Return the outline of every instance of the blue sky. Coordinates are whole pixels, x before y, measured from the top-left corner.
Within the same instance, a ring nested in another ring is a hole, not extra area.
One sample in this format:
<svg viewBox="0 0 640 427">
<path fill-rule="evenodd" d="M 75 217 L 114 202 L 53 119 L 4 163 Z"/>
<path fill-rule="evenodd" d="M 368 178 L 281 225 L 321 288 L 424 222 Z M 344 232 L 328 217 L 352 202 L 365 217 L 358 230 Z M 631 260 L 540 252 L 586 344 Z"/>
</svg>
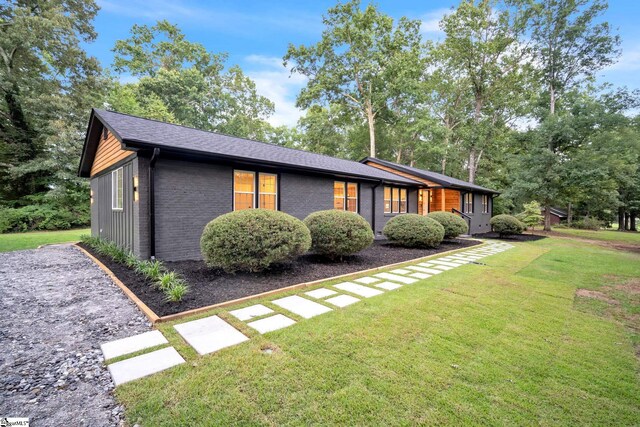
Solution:
<svg viewBox="0 0 640 427">
<path fill-rule="evenodd" d="M 215 52 L 226 52 L 230 55 L 228 65 L 237 64 L 251 77 L 255 80 L 259 91 L 275 103 L 276 112 L 270 121 L 276 125 L 294 125 L 301 113 L 295 107 L 295 96 L 306 81 L 302 76 L 291 75 L 282 65 L 282 58 L 289 44 L 312 44 L 319 40 L 323 28 L 321 18 L 328 8 L 334 5 L 335 1 L 253 1 L 247 0 L 225 1 L 169 0 L 98 0 L 101 9 L 94 23 L 99 36 L 95 42 L 87 46 L 88 52 L 99 59 L 104 66 L 110 66 L 113 59 L 112 49 L 116 40 L 127 38 L 132 24 L 152 24 L 161 19 L 166 19 L 178 25 L 186 35 L 188 40 L 201 43 L 209 50 Z M 609 8 L 604 17 L 622 38 L 622 55 L 618 63 L 600 73 L 598 81 L 640 89 L 640 0 L 610 0 Z M 396 18 L 403 16 L 421 20 L 424 37 L 434 39 L 441 37 L 437 22 L 457 1 L 447 0 L 413 1 L 376 1 L 382 11 Z"/>
</svg>

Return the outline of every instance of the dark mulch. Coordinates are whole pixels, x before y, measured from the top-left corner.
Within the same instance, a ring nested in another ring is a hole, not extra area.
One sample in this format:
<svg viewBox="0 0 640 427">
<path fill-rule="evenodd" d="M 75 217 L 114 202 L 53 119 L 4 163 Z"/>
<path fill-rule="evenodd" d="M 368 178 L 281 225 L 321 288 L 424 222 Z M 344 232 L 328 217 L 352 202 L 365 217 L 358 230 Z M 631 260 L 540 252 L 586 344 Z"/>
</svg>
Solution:
<svg viewBox="0 0 640 427">
<path fill-rule="evenodd" d="M 474 237 L 486 239 L 495 239 L 507 241 L 518 241 L 522 242 L 535 241 L 540 240 L 546 238 L 546 236 L 537 235 L 531 234 L 524 234 L 507 236 L 501 237 L 498 233 L 492 232 L 487 232 L 489 233 L 475 234 L 472 236 Z"/>
<path fill-rule="evenodd" d="M 228 274 L 220 270 L 209 268 L 201 261 L 164 262 L 166 267 L 177 272 L 184 277 L 191 290 L 180 303 L 165 302 L 163 293 L 153 288 L 145 278 L 124 266 L 116 263 L 109 258 L 99 255 L 83 244 L 79 244 L 102 262 L 133 292 L 159 316 L 163 316 L 227 301 L 293 285 L 410 260 L 442 252 L 476 245 L 481 242 L 472 240 L 456 239 L 444 242 L 436 249 L 413 249 L 394 246 L 385 241 L 377 241 L 370 247 L 355 255 L 344 258 L 341 262 L 332 262 L 313 254 L 306 254 L 291 262 L 274 266 L 265 272 Z"/>
</svg>

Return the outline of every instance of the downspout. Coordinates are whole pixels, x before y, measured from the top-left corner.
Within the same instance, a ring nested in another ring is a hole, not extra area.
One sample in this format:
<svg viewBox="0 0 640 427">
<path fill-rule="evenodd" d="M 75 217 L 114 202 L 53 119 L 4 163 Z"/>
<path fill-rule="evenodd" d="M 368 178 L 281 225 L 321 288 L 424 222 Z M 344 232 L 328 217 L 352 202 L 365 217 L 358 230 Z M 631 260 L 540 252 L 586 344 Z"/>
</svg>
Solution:
<svg viewBox="0 0 640 427">
<path fill-rule="evenodd" d="M 150 240 L 150 258 L 155 261 L 155 189 L 155 165 L 160 153 L 160 148 L 154 148 L 150 161 L 149 170 L 149 198 L 148 196 L 149 203 L 148 212 Z"/>
<path fill-rule="evenodd" d="M 376 219 L 375 221 L 376 215 L 376 190 L 379 186 L 383 184 L 383 180 L 380 180 L 376 185 L 372 187 L 372 222 L 371 220 L 372 229 L 374 233 L 374 238 L 375 240 L 376 232 Z"/>
</svg>

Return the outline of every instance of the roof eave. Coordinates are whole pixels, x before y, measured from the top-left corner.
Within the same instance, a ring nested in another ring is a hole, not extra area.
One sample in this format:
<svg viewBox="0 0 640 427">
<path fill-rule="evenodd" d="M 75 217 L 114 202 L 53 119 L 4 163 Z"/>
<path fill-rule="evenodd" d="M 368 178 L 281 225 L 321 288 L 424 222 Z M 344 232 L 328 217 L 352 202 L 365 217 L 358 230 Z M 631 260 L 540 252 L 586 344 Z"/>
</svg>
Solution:
<svg viewBox="0 0 640 427">
<path fill-rule="evenodd" d="M 146 141 L 128 138 L 121 140 L 125 147 L 133 149 L 142 149 L 159 148 L 170 152 L 188 154 L 198 156 L 209 159 L 228 160 L 267 166 L 275 166 L 291 170 L 295 170 L 308 171 L 327 175 L 351 177 L 374 182 L 387 182 L 404 185 L 421 185 L 419 182 L 407 179 L 389 179 L 354 173 L 346 173 L 338 171 L 299 165 L 269 161 L 261 161 L 247 157 L 219 154 L 198 150 L 167 146 L 163 144 L 156 144 Z"/>
</svg>

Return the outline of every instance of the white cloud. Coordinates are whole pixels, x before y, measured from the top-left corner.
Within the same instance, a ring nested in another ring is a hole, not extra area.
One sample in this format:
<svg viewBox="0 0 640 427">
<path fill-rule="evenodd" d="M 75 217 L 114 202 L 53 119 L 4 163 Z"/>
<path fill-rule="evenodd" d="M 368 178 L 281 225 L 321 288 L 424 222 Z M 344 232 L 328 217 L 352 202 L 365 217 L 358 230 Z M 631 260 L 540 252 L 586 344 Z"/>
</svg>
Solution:
<svg viewBox="0 0 640 427">
<path fill-rule="evenodd" d="M 275 105 L 275 113 L 268 121 L 275 126 L 285 125 L 290 126 L 295 126 L 299 118 L 303 115 L 303 111 L 299 109 L 295 106 L 295 98 L 302 87 L 306 84 L 307 78 L 299 74 L 290 75 L 289 70 L 283 66 L 281 58 L 261 55 L 250 55 L 245 58 L 247 64 L 244 68 L 247 75 L 256 83 L 257 91 L 262 95 L 271 100 Z M 258 66 L 256 69 L 252 69 L 251 64 Z"/>
<path fill-rule="evenodd" d="M 627 49 L 623 49 L 622 53 L 618 61 L 607 68 L 607 70 L 624 71 L 636 71 L 640 70 L 640 46 L 634 46 Z"/>
<path fill-rule="evenodd" d="M 423 15 L 421 19 L 421 24 L 420 31 L 424 34 L 431 34 L 431 35 L 443 33 L 439 25 L 440 22 L 445 15 L 451 12 L 451 10 L 447 8 L 442 8 L 434 10 Z"/>
</svg>

